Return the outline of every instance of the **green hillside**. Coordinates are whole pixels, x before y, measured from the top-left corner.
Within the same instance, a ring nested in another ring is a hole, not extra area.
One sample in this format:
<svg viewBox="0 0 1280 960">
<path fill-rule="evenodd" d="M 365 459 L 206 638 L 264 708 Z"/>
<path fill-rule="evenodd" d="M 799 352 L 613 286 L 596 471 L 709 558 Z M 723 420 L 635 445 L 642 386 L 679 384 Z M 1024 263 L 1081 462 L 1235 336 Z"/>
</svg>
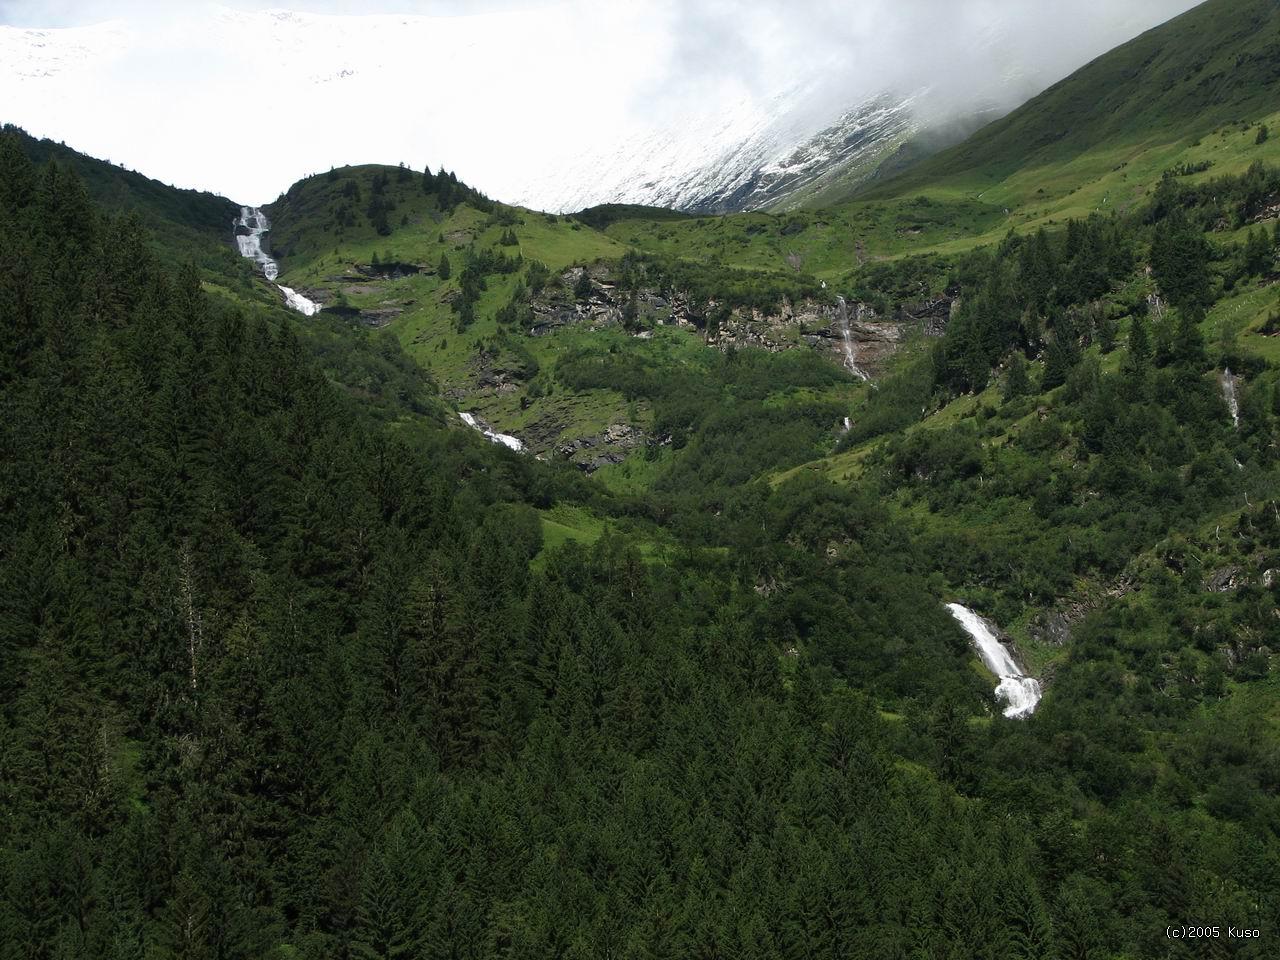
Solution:
<svg viewBox="0 0 1280 960">
<path fill-rule="evenodd" d="M 1010 230 L 1057 229 L 1069 219 L 1138 209 L 1150 199 L 1166 171 L 1183 170 L 1192 182 L 1244 172 L 1253 162 L 1280 163 L 1280 138 L 1259 136 L 1261 129 L 1280 130 L 1280 7 L 1272 0 L 1212 0 L 1099 58 L 1007 116 L 979 130 L 962 143 L 915 163 L 920 147 L 904 146 L 902 162 L 913 164 L 897 177 L 879 178 L 853 199 L 821 198 L 835 205 L 774 216 L 752 214 L 669 222 L 636 215 L 614 220 L 605 229 L 612 237 L 645 250 L 755 269 L 786 269 L 790 263 L 831 281 L 868 262 L 929 253 L 952 255 L 997 241 Z M 884 173 L 893 173 L 892 157 Z"/>
<path fill-rule="evenodd" d="M 991 124 L 961 144 L 934 157 L 876 191 L 877 195 L 905 195 L 926 185 L 994 183 L 1030 169 L 1063 168 L 1084 154 L 1093 153 L 1095 166 L 1120 145 L 1190 142 L 1224 128 L 1259 119 L 1275 112 L 1280 84 L 1280 5 L 1272 0 L 1208 0 L 1196 8 L 1110 52 L 1055 85 L 1003 119 Z"/>
</svg>

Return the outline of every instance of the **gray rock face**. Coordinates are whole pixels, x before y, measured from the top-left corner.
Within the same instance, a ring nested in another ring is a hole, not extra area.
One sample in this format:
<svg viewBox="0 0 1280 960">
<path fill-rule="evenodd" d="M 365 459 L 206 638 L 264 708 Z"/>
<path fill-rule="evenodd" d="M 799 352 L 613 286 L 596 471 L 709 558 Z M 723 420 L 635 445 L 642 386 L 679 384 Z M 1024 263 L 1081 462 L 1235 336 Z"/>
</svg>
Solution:
<svg viewBox="0 0 1280 960">
<path fill-rule="evenodd" d="M 1030 636 L 1038 642 L 1054 646 L 1063 646 L 1071 641 L 1073 629 L 1083 620 L 1089 609 L 1085 604 L 1078 602 L 1070 602 L 1055 610 L 1046 611 L 1036 615 L 1029 625 Z"/>
<path fill-rule="evenodd" d="M 1235 592 L 1248 582 L 1247 578 L 1241 568 L 1233 565 L 1222 568 L 1212 572 L 1205 578 L 1205 589 L 1211 592 L 1218 593 Z"/>
</svg>

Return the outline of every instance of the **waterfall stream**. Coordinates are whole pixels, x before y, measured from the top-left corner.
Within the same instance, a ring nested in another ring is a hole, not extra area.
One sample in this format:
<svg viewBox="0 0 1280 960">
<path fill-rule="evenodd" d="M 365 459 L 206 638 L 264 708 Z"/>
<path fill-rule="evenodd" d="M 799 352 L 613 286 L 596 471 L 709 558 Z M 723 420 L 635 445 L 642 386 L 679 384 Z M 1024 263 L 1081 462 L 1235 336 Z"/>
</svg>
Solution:
<svg viewBox="0 0 1280 960">
<path fill-rule="evenodd" d="M 269 221 L 260 208 L 241 207 L 241 216 L 232 223 L 240 255 L 254 261 L 268 281 L 272 282 L 282 293 L 288 306 L 308 317 L 313 316 L 320 311 L 321 306 L 292 289 L 276 282 L 279 275 L 279 265 L 262 248 L 262 238 L 270 229 Z"/>
<path fill-rule="evenodd" d="M 856 354 L 849 321 L 847 304 L 844 297 L 837 297 L 838 313 L 843 341 L 843 348 L 845 356 L 845 367 L 854 375 L 865 382 L 870 380 L 869 375 L 858 366 Z"/>
<path fill-rule="evenodd" d="M 1227 366 L 1219 377 L 1223 398 L 1228 407 L 1234 427 L 1239 428 L 1240 424 L 1240 410 L 1237 386 L 1238 379 L 1231 371 Z"/>
<path fill-rule="evenodd" d="M 503 445 L 517 452 L 525 452 L 524 442 L 511 435 L 497 433 L 480 422 L 474 414 L 460 411 L 459 416 L 467 425 L 481 433 L 492 442 Z"/>
<path fill-rule="evenodd" d="M 997 697 L 1008 704 L 1003 715 L 1008 718 L 1026 718 L 1034 712 L 1041 698 L 1041 688 L 1038 681 L 1024 674 L 1009 651 L 986 622 L 976 613 L 957 603 L 949 603 L 946 608 L 970 636 L 985 666 L 1000 679 L 995 692 Z"/>
</svg>

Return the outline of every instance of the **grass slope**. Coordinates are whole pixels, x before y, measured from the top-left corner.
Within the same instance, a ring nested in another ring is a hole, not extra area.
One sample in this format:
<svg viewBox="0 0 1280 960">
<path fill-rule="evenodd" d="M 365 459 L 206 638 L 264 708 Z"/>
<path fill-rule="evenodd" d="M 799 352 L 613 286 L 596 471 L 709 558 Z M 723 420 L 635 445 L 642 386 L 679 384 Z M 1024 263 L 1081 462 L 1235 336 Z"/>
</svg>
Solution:
<svg viewBox="0 0 1280 960">
<path fill-rule="evenodd" d="M 1273 0 L 1211 0 L 1104 55 L 1052 87 L 1005 118 L 990 125 L 960 145 L 933 157 L 876 192 L 881 196 L 902 196 L 920 188 L 958 180 L 963 182 L 1000 181 L 1026 169 L 1065 166 L 1086 154 L 1108 153 L 1120 143 L 1167 142 L 1196 137 L 1240 119 L 1272 113 L 1280 77 L 1280 6 Z"/>
</svg>

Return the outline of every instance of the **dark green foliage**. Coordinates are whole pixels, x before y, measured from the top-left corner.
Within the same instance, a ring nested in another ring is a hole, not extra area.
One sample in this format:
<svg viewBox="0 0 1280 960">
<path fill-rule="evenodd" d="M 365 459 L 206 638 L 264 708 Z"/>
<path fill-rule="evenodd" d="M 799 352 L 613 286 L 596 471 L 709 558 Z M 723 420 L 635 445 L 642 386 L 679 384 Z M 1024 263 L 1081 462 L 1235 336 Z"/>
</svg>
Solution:
<svg viewBox="0 0 1280 960">
<path fill-rule="evenodd" d="M 1269 138 L 1269 130 L 1266 124 L 1260 124 L 1255 139 L 1255 145 L 1261 145 L 1266 143 Z"/>
<path fill-rule="evenodd" d="M 1201 232 L 1179 207 L 1163 220 L 1152 241 L 1151 264 L 1153 273 L 1169 300 L 1175 305 L 1193 307 L 1205 305 L 1209 295 L 1209 272 L 1210 250 Z"/>
<path fill-rule="evenodd" d="M 1260 276 L 1269 273 L 1276 263 L 1276 252 L 1272 239 L 1267 236 L 1265 230 L 1258 228 L 1249 232 L 1244 253 L 1244 262 L 1245 272 L 1251 276 Z"/>
<path fill-rule="evenodd" d="M 450 279 L 452 268 L 447 254 L 442 253 L 437 269 L 437 275 L 441 281 L 446 281 Z"/>
<path fill-rule="evenodd" d="M 165 270 L 137 221 L 104 216 L 75 177 L 54 166 L 37 173 L 0 140 L 0 824 L 0 957 L 933 957 L 1171 956 L 1163 928 L 1194 920 L 1262 928 L 1264 940 L 1230 946 L 1238 958 L 1269 957 L 1277 922 L 1279 790 L 1271 692 L 1276 596 L 1258 573 L 1280 557 L 1275 371 L 1231 355 L 1240 381 L 1240 430 L 1227 418 L 1217 378 L 1223 360 L 1199 333 L 1216 282 L 1162 317 L 1148 316 L 1135 254 L 1150 242 L 1144 223 L 1094 219 L 942 265 L 925 261 L 865 274 L 885 301 L 948 290 L 963 301 L 936 350 L 911 353 L 858 414 L 863 436 L 894 435 L 864 452 L 858 482 L 836 484 L 804 468 L 786 482 L 763 482 L 830 449 L 848 405 L 846 375 L 817 353 L 710 350 L 677 365 L 648 350 L 585 346 L 543 371 L 514 328 L 475 345 L 486 365 L 578 391 L 607 387 L 652 410 L 653 489 L 615 500 L 570 468 L 513 455 L 445 422 L 392 336 L 355 335 L 324 314 L 296 327 L 278 309 L 244 312 L 202 292 L 194 269 Z M 1028 723 L 1003 722 L 943 601 L 959 594 L 1008 625 L 1076 596 L 1081 584 L 1102 584 L 1056 661 L 1044 704 Z M 618 289 L 688 280 L 708 330 L 734 306 L 813 294 L 807 279 L 629 257 L 618 269 Z M 466 326 L 489 276 L 522 275 L 499 319 L 518 326 L 547 269 L 497 251 L 469 251 L 459 269 L 458 324 Z M 599 541 L 545 549 L 541 510 L 563 502 L 610 522 Z M 1004 403 L 968 398 L 956 420 L 911 430 L 910 423 L 957 391 L 978 390 L 1004 362 Z M 1098 358 L 1112 316 L 1129 317 L 1122 369 Z M 1060 390 L 1033 399 L 1026 357 L 1038 357 Z M 1225 594 L 1203 585 L 1229 563 L 1249 572 Z M 368 196 L 406 202 L 387 174 L 367 180 Z"/>
<path fill-rule="evenodd" d="M 530 291 L 536 294 L 541 292 L 550 278 L 550 273 L 546 265 L 540 261 L 534 260 L 528 263 L 525 281 Z"/>
<path fill-rule="evenodd" d="M 700 263 L 689 260 L 647 255 L 630 257 L 632 269 L 649 284 L 684 292 L 694 304 L 705 304 L 713 300 L 732 309 L 749 309 L 774 310 L 785 300 L 795 302 L 805 299 L 832 299 L 815 278 L 790 272 L 784 273 L 732 269 L 713 263 Z"/>
<path fill-rule="evenodd" d="M 1028 374 L 1026 361 L 1021 353 L 1015 353 L 1012 357 L 1007 368 L 1002 396 L 1006 403 L 1031 393 L 1031 386 Z"/>
</svg>

